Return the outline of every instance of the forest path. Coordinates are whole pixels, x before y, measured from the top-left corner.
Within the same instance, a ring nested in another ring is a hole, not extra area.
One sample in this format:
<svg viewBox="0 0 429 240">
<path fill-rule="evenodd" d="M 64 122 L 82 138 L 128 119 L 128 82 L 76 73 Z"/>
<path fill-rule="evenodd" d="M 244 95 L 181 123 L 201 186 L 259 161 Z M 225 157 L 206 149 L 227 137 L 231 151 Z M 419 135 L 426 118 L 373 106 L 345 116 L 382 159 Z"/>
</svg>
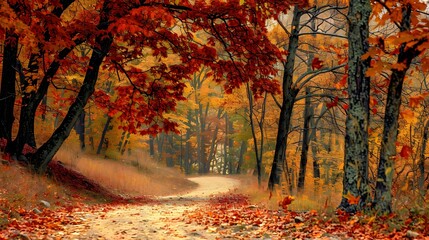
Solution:
<svg viewBox="0 0 429 240">
<path fill-rule="evenodd" d="M 186 211 L 193 211 L 207 204 L 211 195 L 225 193 L 235 189 L 239 186 L 239 180 L 225 177 L 199 177 L 189 178 L 189 180 L 196 182 L 199 186 L 189 192 L 182 194 L 170 196 L 157 197 L 158 202 L 142 205 L 124 205 L 108 211 L 102 211 L 90 213 L 82 213 L 83 224 L 66 226 L 65 230 L 57 233 L 54 237 L 58 237 L 62 239 L 109 239 L 107 240 L 125 239 L 216 239 L 217 235 L 209 231 L 205 230 L 203 226 L 185 222 L 183 215 Z"/>
</svg>

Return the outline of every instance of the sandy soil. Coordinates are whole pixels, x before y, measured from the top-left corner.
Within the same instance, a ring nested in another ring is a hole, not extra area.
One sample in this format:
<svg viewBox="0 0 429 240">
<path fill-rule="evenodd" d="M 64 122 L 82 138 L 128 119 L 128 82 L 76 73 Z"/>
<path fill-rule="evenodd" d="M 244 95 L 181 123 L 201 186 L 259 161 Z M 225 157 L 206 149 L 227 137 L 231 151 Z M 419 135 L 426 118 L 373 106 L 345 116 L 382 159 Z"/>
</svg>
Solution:
<svg viewBox="0 0 429 240">
<path fill-rule="evenodd" d="M 204 226 L 197 225 L 185 222 L 183 216 L 186 211 L 191 211 L 204 206 L 211 195 L 223 193 L 236 189 L 239 185 L 239 181 L 234 179 L 223 177 L 197 177 L 188 179 L 198 184 L 197 188 L 189 192 L 179 195 L 159 197 L 157 203 L 138 206 L 134 205 L 122 206 L 106 212 L 102 211 L 93 213 L 80 213 L 78 217 L 82 219 L 83 223 L 81 225 L 67 226 L 65 230 L 57 233 L 53 238 L 71 239 L 146 239 L 216 239 L 217 234 L 209 228 L 204 230 Z"/>
</svg>

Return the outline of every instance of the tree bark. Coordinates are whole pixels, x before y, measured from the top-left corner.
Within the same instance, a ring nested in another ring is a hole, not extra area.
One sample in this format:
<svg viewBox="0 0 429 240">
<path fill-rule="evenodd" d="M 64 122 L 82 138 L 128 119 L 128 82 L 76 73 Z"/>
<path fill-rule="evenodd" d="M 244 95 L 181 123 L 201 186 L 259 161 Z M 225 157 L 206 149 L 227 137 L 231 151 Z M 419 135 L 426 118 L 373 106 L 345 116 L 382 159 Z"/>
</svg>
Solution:
<svg viewBox="0 0 429 240">
<path fill-rule="evenodd" d="M 154 149 L 154 138 L 151 134 L 149 137 L 149 153 L 152 158 L 155 154 Z"/>
<path fill-rule="evenodd" d="M 309 141 L 310 141 L 309 134 L 309 123 L 312 117 L 311 108 L 311 104 L 310 89 L 308 86 L 306 89 L 305 107 L 304 112 L 304 122 L 303 131 L 302 144 L 301 153 L 300 164 L 298 180 L 298 191 L 303 191 L 304 187 L 306 171 L 308 157 Z"/>
<path fill-rule="evenodd" d="M 60 61 L 64 59 L 74 48 L 74 47 L 84 42 L 81 38 L 74 41 L 75 45 L 65 48 L 58 52 L 57 59 L 52 62 L 44 74 L 43 78 L 39 79 L 38 75 L 39 69 L 39 62 L 43 55 L 44 54 L 42 46 L 40 46 L 39 52 L 31 55 L 29 61 L 28 68 L 29 76 L 23 76 L 20 82 L 21 88 L 25 90 L 29 86 L 34 86 L 39 85 L 36 91 L 24 92 L 20 114 L 20 121 L 17 135 L 13 143 L 13 149 L 12 151 L 19 155 L 21 154 L 25 144 L 28 144 L 29 146 L 36 147 L 36 143 L 34 133 L 34 126 L 35 116 L 37 109 L 40 104 L 46 97 L 50 81 L 55 75 L 60 66 Z M 61 6 L 55 7 L 51 12 L 58 17 L 60 17 L 66 8 L 67 9 L 75 0 L 60 0 Z M 44 31 L 44 40 L 47 41 L 50 39 L 49 31 Z"/>
<path fill-rule="evenodd" d="M 368 42 L 369 32 L 369 18 L 372 10 L 371 5 L 369 0 L 352 0 L 349 5 L 348 18 L 349 25 L 348 38 L 349 46 L 348 55 L 348 80 L 349 107 L 346 122 L 345 150 L 344 165 L 343 190 L 343 196 L 339 208 L 347 212 L 355 212 L 360 208 L 367 205 L 369 199 L 368 176 L 368 140 L 369 106 L 370 78 L 365 76 L 366 71 L 369 66 L 370 59 L 362 60 L 362 55 L 368 51 L 369 46 Z M 350 197 L 359 198 L 359 204 L 351 204 L 349 201 Z"/>
<path fill-rule="evenodd" d="M 234 148 L 234 139 L 230 136 L 228 136 L 228 152 L 229 162 L 228 160 L 229 167 L 228 165 L 229 170 L 229 174 L 234 174 L 233 161 L 235 159 Z M 227 124 L 228 124 L 229 133 L 230 135 L 234 133 L 233 122 L 228 118 Z"/>
<path fill-rule="evenodd" d="M 189 140 L 190 138 L 191 132 L 188 128 L 186 134 L 185 152 L 184 157 L 185 174 L 190 175 L 192 171 L 192 165 L 190 158 L 191 160 L 191 144 Z"/>
<path fill-rule="evenodd" d="M 303 13 L 296 5 L 293 11 L 293 16 L 290 36 L 289 37 L 288 55 L 284 67 L 284 72 L 282 84 L 282 89 L 283 97 L 278 127 L 274 157 L 271 170 L 268 184 L 268 188 L 272 191 L 274 190 L 276 184 L 280 184 L 281 180 L 282 168 L 286 159 L 287 136 L 290 128 L 291 116 L 295 100 L 300 89 L 291 89 L 293 78 L 294 68 L 296 53 L 298 48 L 300 19 Z"/>
<path fill-rule="evenodd" d="M 217 145 L 216 142 L 218 134 L 219 128 L 219 124 L 216 123 L 216 124 L 211 140 L 210 148 L 208 156 L 209 162 L 213 161 L 215 158 Z M 222 113 L 222 109 L 218 109 L 217 118 L 218 119 L 220 119 Z"/>
<path fill-rule="evenodd" d="M 51 63 L 43 78 L 41 80 L 37 91 L 25 94 L 22 101 L 22 105 L 20 115 L 20 122 L 17 135 L 14 141 L 14 147 L 13 151 L 20 155 L 25 144 L 35 147 L 34 125 L 35 117 L 36 112 L 38 107 L 46 95 L 50 84 L 50 80 L 54 77 L 58 70 L 60 66 L 60 61 L 64 59 L 74 48 L 76 46 L 71 46 L 60 51 L 58 55 L 58 59 Z M 75 44 L 79 45 L 84 41 L 82 40 L 76 40 Z M 27 82 L 23 84 L 26 86 Z"/>
<path fill-rule="evenodd" d="M 85 76 L 83 83 L 75 100 L 70 107 L 65 117 L 60 126 L 56 129 L 52 135 L 36 152 L 32 157 L 31 160 L 34 167 L 37 172 L 41 173 L 45 172 L 50 161 L 63 143 L 69 135 L 79 116 L 82 112 L 89 98 L 93 93 L 98 77 L 100 67 L 111 46 L 113 39 L 109 34 L 105 33 L 97 36 L 95 40 L 97 45 L 93 47 L 93 50 Z M 104 2 L 98 29 L 102 30 L 106 30 L 109 25 L 109 1 Z"/>
<path fill-rule="evenodd" d="M 419 189 L 422 196 L 425 196 L 426 190 L 424 186 L 425 178 L 425 155 L 427 144 L 429 137 L 429 120 L 427 120 L 425 125 L 424 126 L 422 140 L 422 144 L 420 152 L 420 157 L 418 165 L 419 169 Z"/>
<path fill-rule="evenodd" d="M 75 130 L 79 137 L 80 148 L 83 152 L 84 151 L 86 146 L 85 145 L 85 117 L 86 115 L 84 110 L 80 115 L 77 122 L 75 126 Z"/>
<path fill-rule="evenodd" d="M 167 141 L 168 143 L 166 147 L 166 166 L 169 167 L 174 167 L 175 163 L 174 165 L 173 153 L 174 155 L 174 147 L 173 136 L 171 135 L 167 135 Z"/>
<path fill-rule="evenodd" d="M 106 134 L 109 128 L 111 120 L 112 120 L 112 117 L 108 116 L 108 117 L 104 126 L 100 139 L 97 150 L 96 154 L 100 154 L 103 146 L 103 144 L 106 138 Z"/>
<path fill-rule="evenodd" d="M 265 93 L 263 98 L 261 115 L 258 121 L 255 116 L 254 111 L 254 101 L 253 94 L 250 88 L 250 84 L 246 84 L 246 91 L 248 99 L 249 105 L 249 118 L 252 135 L 254 146 L 256 162 L 256 170 L 258 182 L 258 187 L 261 187 L 262 177 L 262 161 L 265 141 L 264 130 L 264 125 L 266 109 L 267 94 Z M 260 140 L 258 144 L 258 138 L 256 132 L 255 122 L 254 118 L 256 118 L 256 121 L 259 131 Z"/>
<path fill-rule="evenodd" d="M 12 141 L 12 128 L 14 120 L 14 106 L 16 95 L 15 96 L 16 86 L 16 77 L 17 59 L 18 39 L 18 35 L 11 29 L 6 31 L 6 35 L 4 43 L 4 47 L 2 69 L 2 75 L 0 91 L 0 139 L 3 138 L 7 140 L 8 146 Z"/>
<path fill-rule="evenodd" d="M 238 163 L 236 170 L 236 173 L 239 174 L 241 174 L 241 171 L 242 165 L 244 161 L 244 155 L 247 149 L 247 143 L 246 141 L 242 141 L 241 144 Z"/>
<path fill-rule="evenodd" d="M 229 132 L 228 119 L 228 115 L 229 114 L 225 113 L 225 127 L 224 144 L 224 156 L 223 175 L 226 175 L 228 170 L 230 174 L 231 171 L 229 162 L 228 151 L 228 146 L 229 148 L 228 142 L 229 144 L 228 138 Z"/>
<path fill-rule="evenodd" d="M 387 214 L 392 212 L 392 194 L 391 192 L 393 180 L 394 166 L 394 161 L 396 157 L 396 143 L 398 131 L 398 121 L 401 102 L 402 90 L 405 77 L 413 59 L 418 56 L 420 52 L 416 46 L 412 47 L 407 47 L 405 42 L 400 47 L 397 63 L 402 63 L 406 66 L 400 70 L 393 68 L 388 88 L 387 100 L 385 110 L 384 122 L 382 139 L 380 151 L 380 157 L 378 166 L 376 187 L 374 201 L 374 207 L 379 214 Z M 403 9 L 400 31 L 402 32 L 410 30 L 412 5 L 406 5 Z"/>
</svg>

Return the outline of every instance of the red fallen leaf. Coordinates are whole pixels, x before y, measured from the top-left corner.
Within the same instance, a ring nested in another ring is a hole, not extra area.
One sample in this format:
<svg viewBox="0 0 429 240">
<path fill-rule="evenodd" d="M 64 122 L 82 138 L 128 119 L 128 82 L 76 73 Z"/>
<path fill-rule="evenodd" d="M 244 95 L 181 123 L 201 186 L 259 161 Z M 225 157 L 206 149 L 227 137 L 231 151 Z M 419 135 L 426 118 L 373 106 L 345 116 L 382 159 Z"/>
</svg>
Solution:
<svg viewBox="0 0 429 240">
<path fill-rule="evenodd" d="M 352 205 L 357 205 L 359 203 L 360 197 L 361 196 L 355 196 L 349 192 L 343 197 L 347 199 L 349 204 Z"/>
<path fill-rule="evenodd" d="M 322 68 L 323 66 L 323 61 L 322 61 L 317 57 L 315 57 L 312 61 L 312 68 L 313 70 Z"/>
<path fill-rule="evenodd" d="M 411 147 L 407 145 L 403 145 L 403 146 L 399 154 L 400 154 L 401 157 L 404 158 L 408 159 L 411 155 L 412 153 L 413 152 Z"/>
<path fill-rule="evenodd" d="M 285 196 L 281 202 L 279 202 L 279 206 L 281 206 L 284 211 L 287 211 L 288 205 L 290 205 L 294 199 L 294 197 L 290 196 L 286 196 L 286 198 Z"/>
</svg>

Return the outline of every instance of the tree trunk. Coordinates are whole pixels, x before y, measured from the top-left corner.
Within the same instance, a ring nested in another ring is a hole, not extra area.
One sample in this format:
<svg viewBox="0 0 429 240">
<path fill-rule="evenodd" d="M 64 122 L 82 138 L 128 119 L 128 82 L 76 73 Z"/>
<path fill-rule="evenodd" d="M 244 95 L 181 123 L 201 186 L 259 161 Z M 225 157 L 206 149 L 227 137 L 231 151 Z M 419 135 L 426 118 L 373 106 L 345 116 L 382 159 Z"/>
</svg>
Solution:
<svg viewBox="0 0 429 240">
<path fill-rule="evenodd" d="M 80 115 L 77 122 L 75 126 L 75 130 L 79 137 L 80 147 L 80 148 L 83 152 L 85 149 L 85 117 L 86 115 L 84 110 Z"/>
<path fill-rule="evenodd" d="M 310 89 L 308 86 L 306 89 L 305 107 L 304 112 L 304 125 L 303 130 L 302 145 L 300 162 L 300 166 L 298 180 L 298 191 L 303 191 L 304 189 L 305 178 L 306 172 L 308 155 L 309 141 L 310 141 L 309 134 L 309 123 L 312 117 L 311 108 L 311 104 Z"/>
<path fill-rule="evenodd" d="M 104 126 L 100 139 L 97 150 L 96 154 L 100 154 L 102 150 L 103 144 L 105 141 L 107 132 L 109 128 L 111 120 L 112 120 L 112 117 L 108 116 L 108 117 Z"/>
<path fill-rule="evenodd" d="M 174 159 L 173 161 L 174 147 L 173 136 L 171 135 L 167 135 L 167 141 L 168 143 L 166 147 L 166 166 L 169 167 L 174 167 Z"/>
<path fill-rule="evenodd" d="M 291 29 L 291 33 L 289 37 L 288 55 L 284 67 L 284 72 L 282 84 L 282 89 L 283 97 L 278 127 L 274 157 L 271 170 L 268 184 L 268 188 L 272 191 L 274 190 L 276 184 L 280 184 L 281 180 L 282 168 L 286 159 L 287 136 L 290 128 L 291 118 L 293 108 L 296 97 L 300 89 L 292 89 L 291 87 L 293 80 L 294 66 L 296 54 L 298 48 L 300 19 L 303 13 L 296 5 L 293 11 L 293 16 Z"/>
<path fill-rule="evenodd" d="M 74 41 L 75 45 L 61 50 L 56 58 L 47 69 L 42 79 L 39 78 L 39 73 L 40 69 L 39 62 L 43 61 L 44 50 L 42 46 L 39 46 L 39 52 L 30 55 L 28 70 L 29 76 L 23 76 L 20 82 L 22 88 L 25 92 L 22 101 L 20 116 L 20 122 L 17 136 L 14 141 L 13 145 L 14 149 L 12 151 L 20 155 L 25 144 L 35 147 L 36 146 L 34 132 L 34 126 L 35 114 L 39 105 L 46 97 L 50 81 L 55 75 L 60 66 L 60 61 L 64 59 L 74 48 L 76 46 L 84 42 L 83 38 Z M 67 9 L 75 0 L 64 0 L 60 2 L 61 6 L 56 6 L 51 12 L 58 17 L 60 17 L 66 8 Z M 29 86 L 36 87 L 37 83 L 39 85 L 37 90 L 28 92 L 24 90 Z M 47 29 L 44 33 L 44 40 L 49 42 L 50 36 L 49 32 Z M 21 74 L 25 75 L 21 70 Z M 41 80 L 40 83 L 37 81 Z"/>
<path fill-rule="evenodd" d="M 161 133 L 157 135 L 157 140 L 158 138 L 157 145 L 158 159 L 156 160 L 161 161 L 164 153 L 164 147 L 165 133 Z"/>
<path fill-rule="evenodd" d="M 93 127 L 92 124 L 91 113 L 92 115 L 91 110 L 91 109 L 89 106 L 88 111 L 88 134 L 87 134 L 89 137 L 89 144 L 91 147 L 92 152 L 95 148 L 94 145 L 94 141 L 92 127 Z"/>
<path fill-rule="evenodd" d="M 419 55 L 420 51 L 418 51 L 416 46 L 409 48 L 405 42 L 400 47 L 397 63 L 402 63 L 406 66 L 400 70 L 393 68 L 388 88 L 387 100 L 385 110 L 384 122 L 382 139 L 380 151 L 380 157 L 378 166 L 376 187 L 374 201 L 374 207 L 379 214 L 387 214 L 392 212 L 392 194 L 391 192 L 393 180 L 394 167 L 394 163 L 396 156 L 396 145 L 398 130 L 398 121 L 401 102 L 402 90 L 405 77 L 413 59 Z M 400 28 L 401 32 L 407 31 L 410 29 L 411 21 L 411 6 L 407 5 L 403 10 L 402 20 Z"/>
<path fill-rule="evenodd" d="M 186 136 L 185 151 L 184 158 L 185 174 L 190 175 L 192 171 L 191 160 L 191 144 L 189 140 L 190 138 L 191 133 L 189 129 L 187 129 Z"/>
<path fill-rule="evenodd" d="M 223 169 L 223 175 L 226 175 L 227 173 L 227 169 L 230 173 L 230 169 L 228 169 L 229 166 L 228 150 L 229 144 L 228 146 L 229 141 L 228 140 L 229 131 L 228 120 L 228 116 L 226 112 L 225 114 L 225 127 L 224 144 L 224 159 L 223 164 L 224 162 Z"/>
<path fill-rule="evenodd" d="M 230 136 L 228 136 L 228 155 L 229 159 L 228 164 L 229 174 L 234 174 L 233 161 L 235 159 L 234 148 L 234 139 Z M 229 120 L 229 118 L 228 117 L 227 122 L 229 131 L 229 135 L 233 134 L 234 133 L 233 122 Z"/>
<path fill-rule="evenodd" d="M 217 123 L 216 125 L 212 136 L 211 143 L 208 158 L 210 162 L 215 159 L 217 144 L 216 145 L 216 140 L 218 136 L 219 126 Z M 217 118 L 218 119 L 220 119 L 222 113 L 222 109 L 218 109 Z"/>
<path fill-rule="evenodd" d="M 18 39 L 18 35 L 11 29 L 6 31 L 6 36 L 4 42 L 4 47 L 2 69 L 2 75 L 0 91 L 0 139 L 3 138 L 7 140 L 8 146 L 12 141 L 12 128 L 14 120 L 14 109 L 16 85 L 15 86 L 16 78 L 17 59 Z"/>
<path fill-rule="evenodd" d="M 125 152 L 126 150 L 127 152 L 127 146 L 129 149 L 129 146 L 128 146 L 130 143 L 130 132 L 128 132 L 126 136 L 125 140 L 122 146 L 121 145 L 120 153 L 122 156 Z"/>
<path fill-rule="evenodd" d="M 48 100 L 47 95 L 45 95 L 42 100 L 41 105 L 42 112 L 41 117 L 41 118 L 43 122 L 46 121 L 46 117 L 47 107 Z"/>
<path fill-rule="evenodd" d="M 155 153 L 154 152 L 154 138 L 151 134 L 149 137 L 149 152 L 151 157 L 153 157 Z"/>
<path fill-rule="evenodd" d="M 25 144 L 35 147 L 34 124 L 36 111 L 41 102 L 45 97 L 47 93 L 50 84 L 50 80 L 54 77 L 60 66 L 60 61 L 64 59 L 74 48 L 74 46 L 71 47 L 61 50 L 58 55 L 58 59 L 52 62 L 41 81 L 37 90 L 37 91 L 28 93 L 24 95 L 22 102 L 21 110 L 20 115 L 20 121 L 17 135 L 14 141 L 14 147 L 13 151 L 20 155 Z M 77 45 L 81 44 L 84 40 L 79 40 L 75 42 Z M 25 87 L 27 84 L 24 79 L 21 81 Z M 57 114 L 56 122 L 59 117 Z M 23 75 L 22 78 L 26 78 Z"/>
<path fill-rule="evenodd" d="M 318 121 L 314 121 L 314 115 L 315 117 L 314 111 L 314 107 L 312 110 L 313 114 L 310 122 L 310 126 L 312 129 L 312 131 L 310 135 L 311 143 L 311 147 L 313 162 L 313 176 L 316 180 L 320 178 L 320 166 L 319 159 L 317 155 L 318 151 L 318 144 L 317 131 Z M 323 105 L 321 112 L 319 115 L 319 120 L 326 111 L 326 105 Z"/>
<path fill-rule="evenodd" d="M 258 181 L 258 187 L 261 187 L 262 177 L 262 164 L 264 148 L 265 140 L 264 127 L 265 117 L 266 111 L 267 93 L 265 93 L 263 98 L 261 115 L 259 119 L 254 116 L 254 100 L 252 92 L 250 88 L 249 84 L 247 84 L 246 88 L 249 105 L 249 117 L 252 134 L 254 145 L 255 154 L 256 162 L 256 170 Z M 256 120 L 259 131 L 260 140 L 258 145 L 258 140 L 255 128 L 254 117 Z"/>
<path fill-rule="evenodd" d="M 349 107 L 346 122 L 345 151 L 344 166 L 343 189 L 343 196 L 339 208 L 349 212 L 355 212 L 360 208 L 366 206 L 369 200 L 368 173 L 368 140 L 369 106 L 370 78 L 365 76 L 366 71 L 369 66 L 370 59 L 362 60 L 362 55 L 368 51 L 369 19 L 371 12 L 371 5 L 369 0 L 351 0 L 349 6 L 348 17 L 349 21 L 348 42 L 349 42 L 348 59 L 348 80 Z M 352 204 L 348 201 L 352 198 L 359 198 L 359 205 Z"/>
<path fill-rule="evenodd" d="M 244 155 L 247 149 L 247 143 L 246 141 L 242 141 L 241 144 L 238 163 L 236 170 L 236 173 L 239 174 L 241 174 L 241 171 L 242 165 L 244 161 Z"/>
<path fill-rule="evenodd" d="M 97 44 L 92 53 L 82 86 L 75 100 L 70 107 L 64 119 L 59 127 L 54 132 L 47 142 L 42 145 L 36 152 L 31 159 L 35 169 L 37 172 L 41 173 L 45 172 L 50 161 L 63 143 L 69 135 L 71 131 L 89 98 L 93 93 L 98 77 L 100 66 L 108 52 L 113 41 L 112 36 L 105 34 L 100 34 L 95 40 Z M 109 11 L 108 6 L 109 1 L 104 2 L 103 10 L 105 11 L 100 20 L 99 29 L 104 31 L 108 26 L 108 13 Z"/>
<path fill-rule="evenodd" d="M 208 158 L 206 151 L 206 133 L 205 135 L 206 129 L 206 118 L 208 110 L 209 103 L 207 103 L 205 111 L 203 111 L 203 107 L 202 104 L 199 104 L 199 109 L 195 111 L 197 111 L 197 115 L 199 119 L 199 130 L 197 134 L 198 144 L 198 159 L 200 163 L 199 166 L 199 174 L 204 174 L 209 173 L 210 169 L 210 163 L 211 159 Z"/>
<path fill-rule="evenodd" d="M 419 189 L 422 196 L 425 196 L 426 190 L 424 186 L 425 178 L 425 155 L 427 144 L 429 137 L 429 120 L 427 120 L 425 125 L 424 126 L 422 140 L 422 144 L 420 152 L 420 157 L 418 165 L 419 169 Z"/>
</svg>

